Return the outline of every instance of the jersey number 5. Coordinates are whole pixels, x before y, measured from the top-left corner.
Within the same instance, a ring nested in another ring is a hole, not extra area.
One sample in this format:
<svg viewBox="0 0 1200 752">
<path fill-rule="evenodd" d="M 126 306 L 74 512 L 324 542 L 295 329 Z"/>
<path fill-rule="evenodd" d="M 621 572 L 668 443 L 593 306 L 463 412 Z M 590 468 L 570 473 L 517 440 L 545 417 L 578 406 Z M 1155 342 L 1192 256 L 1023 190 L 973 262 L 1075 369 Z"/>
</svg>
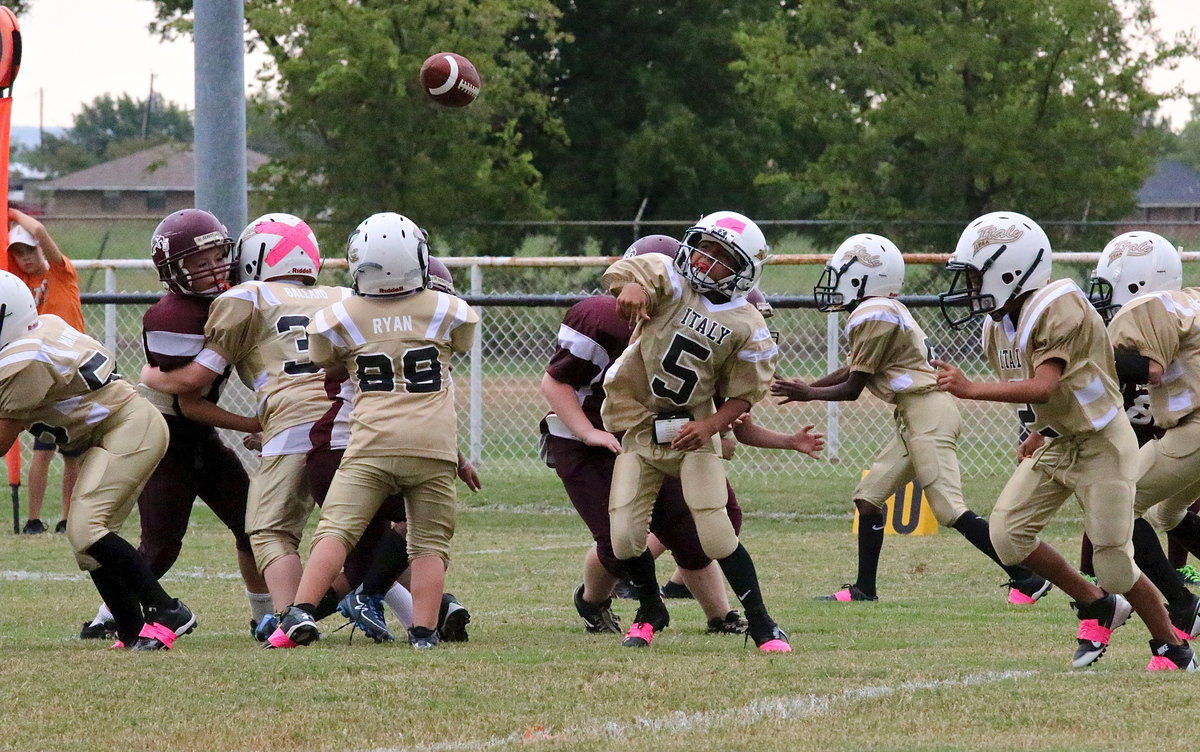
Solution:
<svg viewBox="0 0 1200 752">
<path fill-rule="evenodd" d="M 409 393 L 430 393 L 442 390 L 442 373 L 438 350 L 434 345 L 406 350 L 401 357 L 401 372 L 404 380 L 405 390 Z M 380 391 L 396 391 L 396 371 L 392 358 L 380 352 L 355 356 L 356 375 L 361 392 Z"/>
<path fill-rule="evenodd" d="M 661 361 L 662 370 L 678 381 L 678 386 L 674 387 L 665 380 L 656 376 L 652 379 L 651 386 L 652 391 L 656 396 L 669 400 L 678 405 L 687 405 L 700 379 L 699 372 L 680 361 L 687 355 L 700 362 L 708 360 L 713 355 L 707 347 L 677 332 Z"/>
</svg>

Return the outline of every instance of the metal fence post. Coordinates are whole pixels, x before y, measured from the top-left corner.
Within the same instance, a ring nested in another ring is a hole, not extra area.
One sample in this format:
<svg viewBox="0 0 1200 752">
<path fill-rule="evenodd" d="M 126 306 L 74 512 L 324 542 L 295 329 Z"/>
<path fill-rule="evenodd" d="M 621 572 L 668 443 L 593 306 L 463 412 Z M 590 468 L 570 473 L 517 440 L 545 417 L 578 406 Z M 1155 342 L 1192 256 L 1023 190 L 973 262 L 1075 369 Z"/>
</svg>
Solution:
<svg viewBox="0 0 1200 752">
<path fill-rule="evenodd" d="M 469 458 L 473 464 L 479 464 L 482 451 L 482 365 L 483 360 L 482 345 L 484 318 L 485 318 L 482 307 L 476 309 L 480 316 L 470 354 Z M 480 295 L 482 291 L 482 270 L 479 264 L 472 264 L 470 268 L 470 291 L 472 295 Z"/>
<path fill-rule="evenodd" d="M 116 303 L 105 303 L 105 324 L 104 343 L 106 348 L 115 355 L 117 351 L 117 316 Z M 108 265 L 105 269 L 105 292 L 111 294 L 117 291 L 116 269 Z"/>
<path fill-rule="evenodd" d="M 826 358 L 827 362 L 826 373 L 832 373 L 840 367 L 840 335 L 839 316 L 836 314 L 826 315 Z M 826 402 L 827 410 L 827 422 L 825 430 L 826 439 L 825 457 L 827 461 L 834 462 L 839 461 L 839 403 L 835 401 Z"/>
</svg>

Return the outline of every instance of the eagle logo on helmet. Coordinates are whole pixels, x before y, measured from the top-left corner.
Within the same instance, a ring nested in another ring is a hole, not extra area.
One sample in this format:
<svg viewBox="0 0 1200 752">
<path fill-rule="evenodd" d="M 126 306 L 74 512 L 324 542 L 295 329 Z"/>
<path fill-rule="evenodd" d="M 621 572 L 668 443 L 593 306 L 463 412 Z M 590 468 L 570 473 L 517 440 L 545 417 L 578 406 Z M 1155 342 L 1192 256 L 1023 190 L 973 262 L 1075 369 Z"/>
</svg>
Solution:
<svg viewBox="0 0 1200 752">
<path fill-rule="evenodd" d="M 157 252 L 161 252 L 165 254 L 169 253 L 169 238 L 164 235 L 154 235 L 152 239 L 152 251 Z"/>
<path fill-rule="evenodd" d="M 880 255 L 871 255 L 864 245 L 859 244 L 854 246 L 847 255 L 847 260 L 857 260 L 865 266 L 871 268 L 877 268 L 882 266 L 882 260 Z"/>
<path fill-rule="evenodd" d="M 1152 241 L 1148 240 L 1140 243 L 1136 243 L 1130 240 L 1122 240 L 1114 245 L 1113 249 L 1108 256 L 1108 263 L 1113 263 L 1120 257 L 1132 257 L 1149 255 L 1152 251 L 1153 247 Z"/>
<path fill-rule="evenodd" d="M 988 246 L 997 244 L 1010 243 L 1014 242 L 1023 236 L 1023 232 L 1014 224 L 1005 229 L 990 225 L 983 227 L 973 245 L 973 255 L 978 254 L 979 251 Z"/>
</svg>

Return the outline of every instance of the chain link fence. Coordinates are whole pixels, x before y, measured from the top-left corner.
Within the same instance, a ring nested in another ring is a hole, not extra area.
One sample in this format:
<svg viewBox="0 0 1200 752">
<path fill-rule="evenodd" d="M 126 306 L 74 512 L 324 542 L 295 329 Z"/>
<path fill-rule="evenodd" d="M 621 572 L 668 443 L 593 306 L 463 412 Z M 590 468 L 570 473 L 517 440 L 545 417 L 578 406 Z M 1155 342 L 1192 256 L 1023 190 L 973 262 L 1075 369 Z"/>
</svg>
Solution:
<svg viewBox="0 0 1200 752">
<path fill-rule="evenodd" d="M 538 388 L 545 364 L 554 350 L 558 327 L 567 306 L 581 296 L 598 293 L 598 279 L 608 260 L 596 257 L 558 259 L 444 258 L 454 273 L 458 290 L 481 313 L 480 335 L 471 353 L 457 360 L 454 376 L 459 412 L 459 443 L 462 451 L 491 472 L 537 468 L 538 423 L 547 408 Z M 891 408 L 866 392 L 855 402 L 779 406 L 768 400 L 755 407 L 756 422 L 775 431 L 792 432 L 809 423 L 827 435 L 827 447 L 822 462 L 794 453 L 740 448 L 731 470 L 736 473 L 823 476 L 856 474 L 868 468 L 876 452 L 893 434 Z M 777 369 L 779 376 L 814 379 L 835 369 L 845 361 L 844 314 L 822 314 L 811 307 L 811 289 L 821 270 L 822 257 L 783 256 L 765 270 L 763 289 L 778 304 L 768 326 L 778 335 L 782 356 Z M 933 297 L 946 286 L 939 257 L 909 257 L 906 289 L 914 316 L 942 358 L 959 364 L 968 373 L 991 377 L 980 355 L 978 326 L 953 331 L 945 323 Z M 964 401 L 964 428 L 959 452 L 964 476 L 990 475 L 1012 464 L 1018 429 L 1014 406 Z M 143 294 L 137 302 L 111 302 L 119 297 L 87 296 L 84 311 L 89 333 L 114 350 L 121 374 L 135 382 L 144 362 L 141 339 L 141 318 L 150 298 Z M 145 294 L 148 261 L 77 261 L 82 277 L 97 269 L 109 294 L 134 289 Z M 1095 253 L 1055 258 L 1055 277 L 1070 276 L 1083 283 L 1095 260 Z M 254 406 L 250 392 L 233 378 L 221 402 L 229 410 L 250 414 Z M 335 259 L 323 273 L 323 282 L 335 284 L 345 280 Z M 231 435 L 228 443 L 241 449 L 240 441 Z M 1191 263 L 1184 267 L 1191 278 Z"/>
</svg>

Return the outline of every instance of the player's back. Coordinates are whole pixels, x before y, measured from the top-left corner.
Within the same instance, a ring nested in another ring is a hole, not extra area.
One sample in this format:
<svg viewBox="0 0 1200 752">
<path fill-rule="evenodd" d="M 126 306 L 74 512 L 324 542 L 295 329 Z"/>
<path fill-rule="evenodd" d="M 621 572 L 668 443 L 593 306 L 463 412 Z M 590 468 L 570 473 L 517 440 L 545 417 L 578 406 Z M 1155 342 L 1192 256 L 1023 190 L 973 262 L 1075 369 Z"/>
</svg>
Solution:
<svg viewBox="0 0 1200 752">
<path fill-rule="evenodd" d="M 1185 417 L 1200 409 L 1200 289 L 1189 288 L 1183 290 L 1154 292 L 1137 297 L 1120 308 L 1110 323 L 1108 329 L 1114 348 L 1133 351 L 1157 362 L 1164 369 L 1160 383 L 1150 385 L 1147 390 L 1150 400 L 1150 408 L 1155 424 L 1161 429 L 1172 428 Z"/>
<path fill-rule="evenodd" d="M 453 460 L 457 459 L 457 422 L 450 370 L 452 354 L 468 351 L 479 316 L 461 299 L 437 290 L 422 290 L 411 295 L 395 297 L 351 296 L 317 313 L 309 328 L 313 342 L 313 358 L 318 362 L 343 364 L 358 388 L 350 418 L 351 436 L 347 456 L 379 456 L 404 455 Z"/>
<path fill-rule="evenodd" d="M 115 359 L 99 342 L 73 328 L 56 315 L 41 315 L 38 328 L 0 349 L 0 417 L 31 425 L 29 430 L 39 438 L 66 448 L 87 446 L 95 428 L 113 412 L 136 397 L 135 389 L 114 372 Z"/>
<path fill-rule="evenodd" d="M 870 374 L 866 387 L 875 395 L 886 402 L 895 403 L 898 394 L 917 394 L 936 390 L 936 371 L 929 361 L 933 355 L 928 339 L 905 305 L 897 299 L 878 297 L 865 300 L 847 317 L 846 334 L 850 345 L 849 366 L 851 370 Z"/>
<path fill-rule="evenodd" d="M 349 289 L 329 286 L 311 286 L 281 281 L 253 282 L 241 284 L 224 293 L 214 301 L 205 329 L 206 347 L 234 365 L 244 383 L 254 390 L 265 441 L 287 428 L 317 421 L 329 406 L 320 369 L 309 358 L 309 346 L 305 329 L 317 312 L 349 295 Z"/>
</svg>

